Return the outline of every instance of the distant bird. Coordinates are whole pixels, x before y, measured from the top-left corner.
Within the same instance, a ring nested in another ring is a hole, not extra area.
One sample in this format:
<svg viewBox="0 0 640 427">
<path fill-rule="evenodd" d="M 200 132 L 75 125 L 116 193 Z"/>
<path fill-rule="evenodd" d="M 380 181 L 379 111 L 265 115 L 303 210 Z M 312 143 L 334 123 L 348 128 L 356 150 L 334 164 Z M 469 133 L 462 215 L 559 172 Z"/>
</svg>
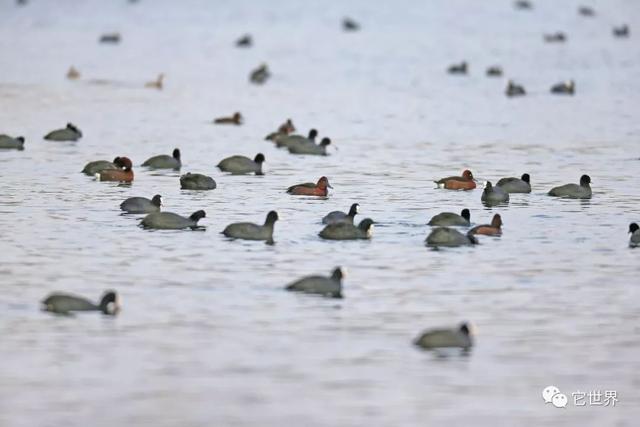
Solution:
<svg viewBox="0 0 640 427">
<path fill-rule="evenodd" d="M 121 35 L 118 33 L 107 33 L 100 36 L 99 41 L 101 43 L 117 44 L 120 43 L 121 39 Z"/>
<path fill-rule="evenodd" d="M 178 170 L 182 167 L 181 158 L 181 151 L 176 147 L 173 151 L 171 156 L 163 154 L 154 156 L 150 158 L 143 162 L 141 166 L 150 168 L 155 169 L 171 169 Z"/>
<path fill-rule="evenodd" d="M 453 190 L 471 190 L 476 188 L 475 180 L 471 171 L 469 170 L 464 170 L 461 176 L 452 176 L 440 179 L 441 180 L 434 181 L 437 185 L 438 188 L 441 188 Z"/>
<path fill-rule="evenodd" d="M 235 175 L 256 173 L 254 174 L 263 176 L 262 165 L 265 161 L 265 157 L 262 153 L 258 153 L 253 160 L 247 157 L 239 155 L 228 157 L 219 162 L 217 166 L 221 171 L 230 173 Z"/>
<path fill-rule="evenodd" d="M 570 80 L 570 81 L 559 83 L 551 87 L 550 92 L 554 94 L 562 94 L 573 95 L 575 91 L 575 84 L 573 80 Z"/>
<path fill-rule="evenodd" d="M 81 172 L 89 176 L 95 176 L 95 174 L 100 172 L 103 170 L 115 170 L 119 169 L 123 166 L 120 161 L 121 157 L 117 157 L 111 162 L 106 160 L 102 160 L 92 161 L 86 164 Z"/>
<path fill-rule="evenodd" d="M 499 66 L 492 66 L 488 68 L 487 67 L 486 74 L 487 76 L 492 77 L 499 77 L 503 75 L 503 71 L 501 67 Z"/>
<path fill-rule="evenodd" d="M 252 37 L 250 34 L 246 34 L 244 35 L 238 39 L 237 39 L 235 43 L 236 47 L 240 47 L 244 48 L 251 47 L 253 43 Z"/>
<path fill-rule="evenodd" d="M 200 210 L 195 212 L 188 217 L 184 217 L 175 213 L 167 212 L 158 212 L 149 214 L 141 221 L 140 226 L 144 228 L 151 229 L 177 230 L 189 228 L 194 230 L 199 228 L 198 223 L 199 220 L 206 217 L 206 214 L 204 210 Z"/>
<path fill-rule="evenodd" d="M 271 75 L 267 65 L 263 63 L 257 68 L 253 70 L 250 74 L 250 81 L 255 84 L 264 84 Z"/>
<path fill-rule="evenodd" d="M 554 33 L 546 34 L 544 36 L 544 41 L 548 43 L 561 43 L 565 42 L 567 38 L 565 34 L 562 32 L 558 32 Z"/>
<path fill-rule="evenodd" d="M 530 176 L 528 173 L 524 173 L 521 178 L 511 177 L 502 178 L 498 181 L 496 185 L 502 188 L 505 192 L 510 193 L 531 193 Z"/>
<path fill-rule="evenodd" d="M 505 94 L 509 97 L 522 96 L 526 95 L 526 92 L 523 86 L 516 84 L 511 80 L 509 80 L 508 83 L 507 87 L 505 90 Z"/>
<path fill-rule="evenodd" d="M 452 228 L 444 227 L 438 227 L 433 229 L 427 237 L 425 242 L 427 246 L 434 247 L 454 247 L 478 244 L 477 239 L 472 235 L 468 234 L 464 234 Z"/>
<path fill-rule="evenodd" d="M 213 123 L 218 124 L 224 124 L 241 125 L 243 122 L 243 118 L 240 112 L 236 112 L 230 117 L 221 117 L 214 119 Z"/>
<path fill-rule="evenodd" d="M 328 188 L 333 188 L 329 183 L 327 177 L 323 176 L 318 181 L 316 184 L 312 183 L 305 183 L 292 186 L 287 189 L 287 193 L 294 195 L 317 196 L 324 197 L 328 196 Z"/>
<path fill-rule="evenodd" d="M 502 234 L 501 225 L 502 227 L 503 223 L 499 214 L 495 214 L 492 219 L 491 224 L 485 224 L 476 226 L 469 230 L 468 234 L 471 235 L 481 234 L 483 235 L 498 236 Z"/>
<path fill-rule="evenodd" d="M 485 187 L 481 196 L 481 201 L 486 205 L 493 205 L 498 204 L 505 203 L 509 201 L 509 194 L 499 186 L 494 187 L 490 181 L 488 181 L 485 186 Z"/>
<path fill-rule="evenodd" d="M 318 155 L 327 156 L 327 148 L 331 143 L 330 138 L 324 137 L 319 144 L 316 144 L 308 141 L 295 143 L 288 146 L 288 151 L 293 154 L 314 155 Z"/>
<path fill-rule="evenodd" d="M 319 132 L 315 129 L 311 129 L 309 132 L 307 137 L 300 135 L 296 134 L 292 135 L 287 135 L 275 137 L 273 140 L 277 147 L 281 148 L 282 147 L 287 148 L 293 145 L 297 144 L 306 143 L 315 145 L 315 139 Z"/>
<path fill-rule="evenodd" d="M 265 140 L 275 141 L 276 139 L 281 138 L 287 136 L 296 130 L 296 129 L 291 119 L 287 119 L 287 121 L 281 125 L 279 127 L 277 131 L 271 133 L 265 137 Z"/>
<path fill-rule="evenodd" d="M 157 193 L 152 199 L 148 199 L 144 197 L 130 197 L 123 201 L 120 205 L 120 209 L 130 214 L 139 214 L 148 213 L 159 212 L 162 205 L 162 197 Z"/>
<path fill-rule="evenodd" d="M 121 307 L 120 299 L 115 291 L 109 290 L 102 295 L 100 302 L 96 304 L 83 297 L 73 295 L 69 294 L 56 292 L 49 295 L 42 301 L 42 306 L 43 310 L 58 314 L 68 315 L 78 311 L 99 311 L 106 315 L 116 315 L 119 311 Z"/>
<path fill-rule="evenodd" d="M 595 16 L 595 12 L 594 9 L 588 6 L 580 6 L 578 9 L 578 13 L 583 16 L 587 17 L 591 17 Z"/>
<path fill-rule="evenodd" d="M 72 66 L 71 66 L 68 71 L 66 75 L 66 78 L 70 80 L 76 80 L 80 78 L 81 77 L 80 73 L 77 69 Z"/>
<path fill-rule="evenodd" d="M 181 189 L 188 190 L 211 190 L 215 189 L 217 185 L 214 179 L 206 175 L 197 173 L 190 173 L 185 174 L 180 177 L 180 181 Z"/>
<path fill-rule="evenodd" d="M 122 168 L 120 169 L 104 169 L 96 173 L 96 178 L 100 181 L 109 181 L 124 182 L 129 183 L 134 180 L 134 174 L 132 169 L 133 165 L 130 159 L 126 157 L 118 157 L 116 164 Z"/>
<path fill-rule="evenodd" d="M 279 218 L 276 211 L 270 211 L 267 215 L 264 225 L 262 225 L 246 222 L 233 223 L 227 226 L 222 232 L 225 236 L 233 239 L 254 240 L 263 240 L 270 244 L 274 244 L 273 236 L 275 223 Z"/>
<path fill-rule="evenodd" d="M 528 10 L 532 9 L 532 5 L 529 1 L 525 0 L 519 0 L 514 2 L 514 6 L 516 9 L 523 10 Z"/>
<path fill-rule="evenodd" d="M 58 141 L 77 141 L 83 136 L 82 133 L 78 127 L 71 123 L 67 123 L 65 128 L 52 131 L 45 135 L 44 138 L 45 140 Z"/>
<path fill-rule="evenodd" d="M 548 193 L 548 195 L 558 197 L 562 197 L 576 199 L 590 199 L 592 196 L 592 190 L 590 186 L 591 178 L 587 175 L 582 175 L 580 179 L 580 185 L 572 183 L 552 188 Z"/>
<path fill-rule="evenodd" d="M 25 137 L 21 136 L 15 137 L 15 138 L 5 134 L 0 134 L 0 149 L 15 149 L 20 151 L 24 150 Z"/>
<path fill-rule="evenodd" d="M 348 32 L 352 32 L 357 31 L 360 29 L 360 24 L 348 17 L 345 17 L 342 22 L 342 27 L 344 31 Z"/>
<path fill-rule="evenodd" d="M 631 223 L 629 226 L 629 233 L 631 234 L 630 241 L 630 246 L 635 247 L 640 246 L 640 228 L 637 223 Z"/>
<path fill-rule="evenodd" d="M 618 38 L 625 38 L 629 37 L 630 33 L 629 26 L 625 24 L 621 26 L 613 28 L 613 35 Z"/>
<path fill-rule="evenodd" d="M 340 267 L 336 267 L 333 271 L 331 277 L 316 275 L 304 277 L 286 286 L 285 290 L 313 294 L 318 294 L 326 297 L 337 298 L 342 298 L 342 280 L 346 275 L 345 271 Z"/>
<path fill-rule="evenodd" d="M 414 340 L 413 344 L 424 349 L 452 348 L 460 348 L 464 350 L 469 350 L 473 345 L 473 340 L 469 325 L 466 323 L 462 323 L 459 327 L 447 329 L 433 329 L 422 332 L 420 336 Z"/>
<path fill-rule="evenodd" d="M 163 85 L 164 75 L 162 72 L 161 74 L 159 74 L 156 80 L 145 83 L 145 87 L 148 88 L 156 89 L 161 90 L 163 89 Z"/>
<path fill-rule="evenodd" d="M 447 72 L 450 74 L 467 74 L 468 70 L 468 65 L 466 61 L 464 61 L 459 64 L 455 64 L 448 67 Z"/>
</svg>

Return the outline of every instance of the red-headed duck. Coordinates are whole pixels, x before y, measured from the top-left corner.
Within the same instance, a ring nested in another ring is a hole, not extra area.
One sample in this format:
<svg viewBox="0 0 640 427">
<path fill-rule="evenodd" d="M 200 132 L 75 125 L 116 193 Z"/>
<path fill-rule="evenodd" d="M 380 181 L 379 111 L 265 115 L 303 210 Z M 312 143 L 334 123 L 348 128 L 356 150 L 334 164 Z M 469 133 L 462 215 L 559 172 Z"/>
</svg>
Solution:
<svg viewBox="0 0 640 427">
<path fill-rule="evenodd" d="M 286 119 L 288 120 L 280 126 L 277 131 L 271 133 L 265 137 L 265 141 L 266 140 L 274 141 L 279 138 L 283 138 L 287 136 L 296 130 L 294 125 L 290 119 Z"/>
<path fill-rule="evenodd" d="M 575 84 L 573 80 L 570 80 L 570 81 L 559 83 L 551 87 L 550 92 L 554 94 L 562 94 L 573 95 L 575 92 Z"/>
<path fill-rule="evenodd" d="M 319 196 L 324 197 L 328 195 L 328 188 L 333 188 L 329 183 L 328 179 L 323 176 L 318 181 L 316 184 L 312 183 L 305 183 L 292 186 L 287 189 L 287 193 L 294 195 Z"/>
<path fill-rule="evenodd" d="M 469 230 L 469 234 L 472 235 L 479 234 L 483 235 L 498 236 L 502 234 L 501 227 L 503 223 L 499 214 L 495 214 L 492 220 L 490 225 L 488 224 L 479 225 Z"/>
<path fill-rule="evenodd" d="M 438 186 L 438 188 L 442 188 L 454 190 L 471 190 L 476 188 L 476 184 L 472 172 L 469 170 L 464 170 L 461 176 L 454 176 L 443 178 L 435 182 Z"/>
<path fill-rule="evenodd" d="M 243 118 L 240 112 L 235 112 L 232 116 L 228 117 L 222 117 L 214 119 L 214 123 L 217 124 L 224 124 L 241 125 L 243 122 Z"/>
<path fill-rule="evenodd" d="M 101 181 L 111 181 L 128 182 L 132 182 L 134 178 L 134 174 L 132 168 L 132 163 L 130 159 L 126 157 L 119 157 L 118 161 L 122 169 L 114 169 L 116 170 L 107 169 L 103 170 L 96 174 L 97 178 Z"/>
<path fill-rule="evenodd" d="M 162 73 L 160 74 L 159 74 L 156 80 L 145 83 L 145 87 L 155 89 L 162 90 L 163 88 L 164 74 Z"/>
<path fill-rule="evenodd" d="M 76 80 L 80 78 L 80 73 L 75 67 L 71 66 L 68 71 L 66 75 L 66 78 L 70 80 Z"/>
</svg>

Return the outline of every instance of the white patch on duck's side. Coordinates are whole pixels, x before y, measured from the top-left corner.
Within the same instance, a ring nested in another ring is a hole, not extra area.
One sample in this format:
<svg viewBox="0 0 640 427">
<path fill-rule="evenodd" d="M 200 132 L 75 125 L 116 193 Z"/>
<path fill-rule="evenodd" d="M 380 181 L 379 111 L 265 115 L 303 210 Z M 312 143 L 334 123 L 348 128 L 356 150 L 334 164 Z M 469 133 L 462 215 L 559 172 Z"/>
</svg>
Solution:
<svg viewBox="0 0 640 427">
<path fill-rule="evenodd" d="M 94 175 L 96 179 L 96 180 L 101 181 L 100 174 L 101 173 L 95 173 Z"/>
</svg>

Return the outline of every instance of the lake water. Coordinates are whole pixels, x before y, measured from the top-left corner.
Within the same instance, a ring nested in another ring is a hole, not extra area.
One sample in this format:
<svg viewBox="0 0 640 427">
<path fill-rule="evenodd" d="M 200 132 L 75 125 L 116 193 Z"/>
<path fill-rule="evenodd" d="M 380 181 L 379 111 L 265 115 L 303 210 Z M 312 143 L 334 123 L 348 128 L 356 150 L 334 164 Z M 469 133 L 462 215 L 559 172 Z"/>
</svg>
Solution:
<svg viewBox="0 0 640 427">
<path fill-rule="evenodd" d="M 277 0 L 272 2 L 230 1 L 31 1 L 24 8 L 6 0 L 0 3 L 0 133 L 26 136 L 26 150 L 0 152 L 0 426 L 152 425 L 157 426 L 377 426 L 474 425 L 635 426 L 640 415 L 640 251 L 628 248 L 628 223 L 640 220 L 640 43 L 640 3 L 634 0 L 589 1 L 598 14 L 591 19 L 577 15 L 578 1 L 537 0 L 532 11 L 515 11 L 510 1 L 397 1 L 388 3 Z M 180 191 L 177 173 L 150 172 L 136 166 L 133 186 L 101 183 L 79 173 L 86 162 L 127 154 L 138 165 L 152 155 L 170 152 L 181 148 L 185 172 L 203 172 L 216 178 L 218 189 L 208 192 Z M 482 238 L 478 247 L 433 251 L 424 246 L 430 216 L 466 207 L 477 225 L 500 213 L 504 222 L 502 238 Z M 118 203 L 130 196 L 149 196 L 163 194 L 165 210 L 187 215 L 200 208 L 207 211 L 206 232 L 148 232 L 137 227 L 139 216 L 121 216 Z M 480 205 L 481 190 L 458 192 L 434 189 L 433 179 L 461 173 L 467 167 L 482 181 L 530 173 L 533 193 L 513 196 L 508 206 L 489 209 Z M 60 318 L 40 311 L 38 302 L 51 291 L 68 291 L 96 299 L 107 287 L 119 290 L 124 309 L 116 319 L 92 313 Z M 426 328 L 453 325 L 466 319 L 475 325 L 477 342 L 470 355 L 444 357 L 412 347 L 411 340 Z M 371 242 L 327 242 L 318 238 L 321 217 L 331 210 L 347 210 L 354 201 L 377 223 Z M 277 149 L 262 138 L 290 116 L 301 133 L 313 127 L 334 140 L 331 157 L 297 157 Z M 338 264 L 348 269 L 343 301 L 283 292 L 284 285 L 307 274 L 328 274 Z M 228 241 L 218 233 L 231 221 L 262 221 L 271 208 L 279 212 L 274 244 Z M 214 167 L 220 159 L 237 153 L 252 157 L 260 151 L 266 156 L 266 176 L 225 176 Z M 545 196 L 551 186 L 577 181 L 584 172 L 591 176 L 594 195 L 590 201 L 562 200 Z M 291 197 L 284 192 L 289 185 L 315 180 L 326 174 L 334 188 L 327 201 Z M 617 391 L 617 406 L 575 406 L 571 392 Z M 78 143 L 47 142 L 42 135 L 71 121 L 85 134 Z M 570 398 L 565 410 L 545 405 L 540 392 L 553 384 Z M 248 84 L 248 73 L 263 61 L 268 63 L 274 76 L 262 87 Z M 213 126 L 210 119 L 241 110 L 247 122 L 241 127 Z M 547 93 L 552 83 L 574 78 L 577 95 L 565 98 Z M 529 95 L 514 100 L 503 96 L 507 77 L 525 85 Z M 471 65 L 468 77 L 447 75 L 446 66 L 464 59 Z M 543 44 L 542 33 L 566 31 L 567 44 Z M 343 33 L 339 23 L 350 15 L 363 25 L 358 33 Z M 611 27 L 626 22 L 631 28 L 630 39 L 613 39 Z M 167 75 L 163 92 L 142 87 L 162 71 Z M 120 45 L 98 45 L 100 33 L 121 32 Z M 256 41 L 251 49 L 235 49 L 233 42 L 248 31 Z M 496 63 L 505 69 L 505 78 L 485 78 L 484 69 Z M 78 82 L 63 78 L 72 64 L 83 74 Z"/>
</svg>

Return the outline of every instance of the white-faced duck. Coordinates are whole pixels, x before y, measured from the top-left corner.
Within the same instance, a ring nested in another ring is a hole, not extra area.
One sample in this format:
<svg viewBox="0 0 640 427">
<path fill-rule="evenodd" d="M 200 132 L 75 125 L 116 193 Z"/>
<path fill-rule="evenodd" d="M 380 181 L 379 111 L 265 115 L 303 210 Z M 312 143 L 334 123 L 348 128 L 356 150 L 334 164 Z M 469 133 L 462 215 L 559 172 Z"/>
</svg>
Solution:
<svg viewBox="0 0 640 427">
<path fill-rule="evenodd" d="M 431 329 L 423 332 L 412 342 L 417 346 L 426 349 L 453 348 L 460 348 L 464 350 L 470 349 L 473 345 L 473 339 L 470 325 L 463 323 L 456 328 L 438 329 Z"/>
<path fill-rule="evenodd" d="M 468 71 L 468 65 L 466 61 L 464 61 L 459 64 L 454 64 L 448 67 L 447 72 L 450 74 L 455 74 L 466 75 Z"/>
<path fill-rule="evenodd" d="M 567 37 L 565 33 L 561 32 L 557 32 L 555 33 L 545 34 L 543 37 L 545 42 L 550 43 L 562 43 L 566 41 Z"/>
<path fill-rule="evenodd" d="M 46 297 L 42 302 L 42 306 L 43 310 L 58 314 L 68 315 L 80 311 L 99 311 L 106 315 L 116 315 L 120 310 L 121 306 L 121 302 L 117 293 L 112 290 L 108 290 L 102 296 L 100 302 L 96 304 L 83 297 L 73 295 L 64 293 L 53 293 Z"/>
<path fill-rule="evenodd" d="M 354 218 L 359 212 L 359 203 L 355 203 L 351 205 L 348 214 L 341 211 L 333 211 L 326 215 L 322 220 L 322 224 L 338 224 L 343 223 L 354 224 Z"/>
<path fill-rule="evenodd" d="M 575 199 L 590 199 L 592 196 L 592 191 L 590 186 L 591 178 L 587 175 L 582 175 L 580 179 L 580 185 L 572 183 L 552 188 L 548 193 L 548 195 L 558 197 L 570 198 Z"/>
<path fill-rule="evenodd" d="M 236 47 L 247 48 L 252 46 L 253 42 L 252 36 L 249 34 L 245 34 L 238 39 L 236 40 L 235 45 Z"/>
<path fill-rule="evenodd" d="M 24 150 L 25 137 L 21 136 L 15 137 L 15 138 L 5 134 L 0 134 L 0 149 L 7 149 Z"/>
<path fill-rule="evenodd" d="M 265 241 L 270 244 L 274 243 L 273 239 L 274 227 L 275 222 L 279 219 L 278 215 L 276 211 L 270 211 L 266 217 L 265 223 L 262 225 L 246 222 L 234 223 L 227 226 L 222 232 L 225 236 L 233 239 L 256 240 Z"/>
<path fill-rule="evenodd" d="M 126 182 L 128 183 L 134 181 L 134 174 L 132 168 L 132 162 L 129 158 L 125 157 L 119 157 L 114 160 L 117 160 L 116 166 L 120 166 L 120 169 L 104 169 L 97 173 L 96 174 L 96 178 L 100 181 L 109 181 Z"/>
<path fill-rule="evenodd" d="M 629 233 L 631 234 L 630 241 L 630 246 L 635 247 L 640 246 L 640 228 L 637 223 L 631 223 L 629 226 Z"/>
<path fill-rule="evenodd" d="M 490 181 L 488 181 L 485 186 L 485 187 L 481 196 L 481 201 L 488 205 L 504 203 L 509 201 L 509 194 L 500 187 L 494 187 Z"/>
<path fill-rule="evenodd" d="M 360 25 L 355 21 L 349 17 L 345 17 L 342 22 L 342 27 L 344 31 L 348 32 L 352 32 L 357 31 L 360 29 Z"/>
<path fill-rule="evenodd" d="M 62 129 L 58 129 L 50 132 L 44 136 L 44 140 L 59 141 L 77 141 L 82 137 L 82 133 L 77 126 L 71 123 L 67 123 L 66 127 Z"/>
<path fill-rule="evenodd" d="M 159 212 L 161 208 L 162 204 L 162 200 L 161 195 L 157 194 L 151 199 L 148 199 L 144 197 L 131 197 L 123 201 L 120 205 L 120 209 L 130 214 L 145 214 Z"/>
<path fill-rule="evenodd" d="M 575 91 L 575 84 L 573 80 L 556 84 L 551 87 L 550 92 L 554 94 L 559 94 L 574 95 Z"/>
<path fill-rule="evenodd" d="M 319 144 L 307 141 L 296 143 L 290 144 L 288 147 L 288 151 L 293 154 L 310 155 L 316 155 L 327 156 L 327 148 L 331 143 L 330 138 L 324 137 Z"/>
<path fill-rule="evenodd" d="M 443 178 L 434 182 L 436 183 L 438 188 L 441 188 L 453 190 L 471 190 L 476 188 L 476 183 L 472 173 L 470 170 L 464 170 L 461 176 L 452 176 Z"/>
<path fill-rule="evenodd" d="M 146 160 L 141 166 L 148 167 L 154 169 L 171 169 L 178 170 L 182 167 L 181 158 L 181 153 L 179 149 L 175 148 L 171 156 L 167 155 L 160 155 L 154 156 Z"/>
<path fill-rule="evenodd" d="M 148 88 L 160 90 L 164 89 L 163 88 L 163 83 L 165 75 L 162 73 L 160 73 L 157 78 L 156 80 L 145 83 L 145 87 Z"/>
<path fill-rule="evenodd" d="M 217 185 L 214 179 L 206 175 L 197 173 L 192 173 L 188 172 L 190 173 L 185 174 L 180 177 L 180 181 L 181 189 L 188 190 L 211 190 L 216 189 Z"/>
<path fill-rule="evenodd" d="M 459 215 L 451 212 L 446 212 L 440 213 L 431 218 L 427 225 L 434 226 L 446 227 L 455 226 L 463 226 L 467 227 L 470 226 L 470 213 L 469 209 L 464 208 Z"/>
<path fill-rule="evenodd" d="M 221 117 L 214 119 L 214 123 L 217 124 L 222 124 L 241 125 L 243 122 L 243 118 L 240 112 L 235 112 L 232 116 L 228 117 Z"/>
<path fill-rule="evenodd" d="M 331 224 L 326 226 L 319 234 L 321 238 L 329 240 L 348 240 L 371 239 L 374 227 L 372 218 L 363 219 L 356 227 L 354 224 L 346 223 Z"/>
<path fill-rule="evenodd" d="M 511 80 L 509 80 L 507 86 L 505 90 L 505 94 L 509 97 L 522 96 L 526 95 L 526 93 L 525 88 L 521 85 L 516 84 Z"/>
<path fill-rule="evenodd" d="M 340 267 L 336 267 L 333 271 L 331 276 L 327 277 L 318 275 L 307 276 L 292 283 L 286 286 L 285 290 L 314 294 L 318 294 L 326 297 L 337 298 L 342 298 L 342 279 L 346 276 L 346 272 Z"/>
<path fill-rule="evenodd" d="M 206 217 L 206 214 L 204 210 L 198 210 L 188 217 L 184 217 L 175 213 L 167 212 L 162 212 L 152 213 L 148 215 L 142 220 L 140 224 L 143 228 L 169 230 L 177 230 L 189 228 L 193 229 L 197 229 L 199 220 Z"/>
<path fill-rule="evenodd" d="M 469 234 L 464 234 L 452 228 L 444 227 L 440 227 L 433 229 L 427 237 L 425 242 L 427 246 L 436 247 L 453 247 L 471 245 L 478 243 L 474 236 Z"/>
<path fill-rule="evenodd" d="M 524 173 L 521 178 L 511 177 L 502 178 L 497 182 L 496 186 L 500 187 L 503 190 L 508 193 L 531 193 L 530 174 Z"/>
<path fill-rule="evenodd" d="M 486 74 L 487 76 L 492 77 L 499 77 L 503 75 L 503 71 L 501 67 L 497 66 L 492 66 L 488 68 L 487 67 Z"/>
<path fill-rule="evenodd" d="M 271 74 L 266 64 L 261 64 L 260 66 L 252 71 L 249 78 L 251 83 L 258 84 L 263 84 L 267 81 Z"/>
<path fill-rule="evenodd" d="M 100 36 L 99 41 L 101 43 L 112 44 L 116 44 L 120 43 L 121 39 L 121 35 L 118 33 L 107 33 Z"/>
<path fill-rule="evenodd" d="M 112 162 L 105 160 L 92 161 L 86 164 L 81 172 L 85 174 L 90 176 L 94 176 L 104 170 L 115 170 L 119 169 L 123 166 L 120 161 L 120 157 L 116 157 Z"/>
<path fill-rule="evenodd" d="M 468 233 L 470 235 L 477 235 L 477 234 L 493 236 L 499 236 L 502 234 L 501 227 L 503 223 L 499 214 L 495 214 L 492 219 L 491 224 L 484 224 L 473 227 Z"/>
<path fill-rule="evenodd" d="M 262 153 L 258 153 L 253 160 L 245 156 L 237 155 L 226 158 L 219 162 L 217 166 L 221 171 L 233 174 L 247 174 L 254 173 L 257 175 L 263 175 L 262 166 L 265 161 L 265 157 Z"/>
<path fill-rule="evenodd" d="M 299 184 L 292 186 L 287 189 L 287 193 L 293 195 L 316 196 L 324 197 L 328 196 L 328 188 L 333 188 L 329 183 L 328 178 L 324 176 L 319 179 L 317 183 L 307 183 Z"/>
<path fill-rule="evenodd" d="M 626 24 L 618 27 L 614 27 L 612 31 L 614 36 L 618 38 L 625 38 L 629 37 L 630 33 L 629 27 Z"/>
<path fill-rule="evenodd" d="M 283 147 L 287 148 L 293 145 L 297 144 L 306 143 L 315 145 L 315 140 L 318 134 L 317 129 L 311 129 L 309 132 L 307 137 L 300 135 L 296 134 L 292 135 L 287 135 L 273 139 L 277 147 Z"/>
</svg>

